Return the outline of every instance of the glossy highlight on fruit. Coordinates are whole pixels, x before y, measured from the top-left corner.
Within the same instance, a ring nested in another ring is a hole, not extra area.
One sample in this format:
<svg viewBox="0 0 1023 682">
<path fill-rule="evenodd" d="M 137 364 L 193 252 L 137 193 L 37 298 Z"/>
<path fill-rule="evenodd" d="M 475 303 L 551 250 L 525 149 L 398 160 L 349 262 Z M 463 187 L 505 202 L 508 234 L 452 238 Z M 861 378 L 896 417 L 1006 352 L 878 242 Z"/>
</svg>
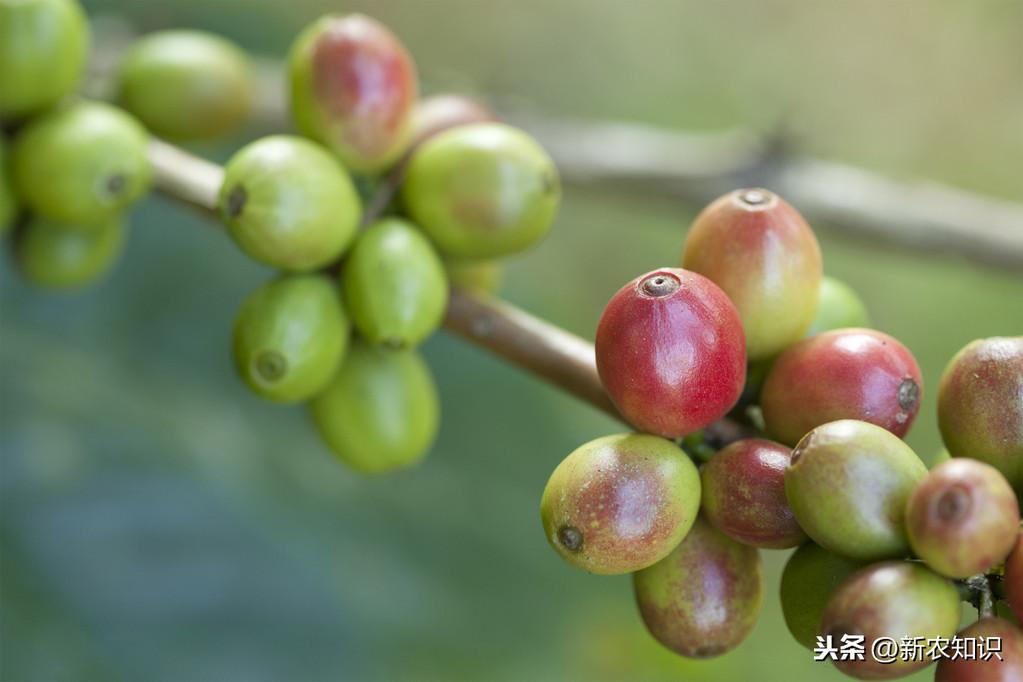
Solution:
<svg viewBox="0 0 1023 682">
<path fill-rule="evenodd" d="M 789 631 L 798 642 L 808 649 L 816 647 L 816 637 L 821 634 L 820 629 L 821 618 L 832 593 L 848 577 L 863 567 L 863 563 L 835 554 L 809 541 L 797 549 L 789 558 L 782 573 L 780 584 L 780 596 L 783 615 Z"/>
<path fill-rule="evenodd" d="M 701 506 L 706 517 L 714 526 L 739 542 L 759 547 L 776 549 L 794 547 L 806 541 L 807 537 L 798 524 L 785 496 L 784 473 L 790 462 L 791 450 L 787 447 L 762 439 L 744 439 L 732 443 L 719 451 L 701 469 Z"/>
<path fill-rule="evenodd" d="M 701 515 L 677 548 L 658 563 L 634 574 L 634 589 L 641 616 L 651 634 L 666 647 L 684 656 L 692 658 L 708 658 L 721 655 L 734 648 L 748 635 L 756 621 L 762 602 L 762 572 L 758 549 L 737 543 L 713 527 Z"/>
<path fill-rule="evenodd" d="M 740 396 L 745 378 L 746 358 L 742 325 L 734 305 L 714 283 L 700 275 L 680 269 L 662 268 L 637 277 L 619 290 L 608 303 L 598 325 L 595 344 L 597 369 L 608 395 L 625 418 L 639 430 L 670 438 L 676 438 L 701 429 L 728 412 Z"/>
<path fill-rule="evenodd" d="M 151 184 L 152 170 L 147 157 L 148 136 L 144 129 L 132 116 L 106 103 L 81 101 L 49 112 L 32 120 L 17 134 L 12 147 L 11 168 L 16 189 L 27 207 L 40 216 L 69 225 L 87 227 L 109 222 L 141 198 Z"/>
<path fill-rule="evenodd" d="M 105 224 L 84 229 L 57 223 L 36 216 L 30 220 L 16 240 L 16 259 L 19 267 L 26 279 L 34 284 L 55 289 L 78 289 L 93 283 L 109 272 L 123 251 L 125 240 L 125 229 L 120 218 L 114 219 Z"/>
<path fill-rule="evenodd" d="M 1003 561 L 1015 545 L 1019 533 L 1020 513 L 1016 496 L 1004 477 L 994 468 L 976 460 L 957 458 L 942 463 L 930 471 L 908 500 L 906 512 L 907 532 L 912 550 L 939 574 L 954 578 L 965 578 L 992 568 Z"/>
<path fill-rule="evenodd" d="M 481 103 L 467 96 L 455 94 L 441 94 L 423 98 L 416 105 L 413 115 L 413 130 L 407 154 L 412 152 L 422 143 L 440 133 L 452 128 L 475 123 L 492 122 L 497 120 L 495 114 Z"/>
<path fill-rule="evenodd" d="M 361 203 L 351 180 L 337 161 L 326 151 L 312 142 L 294 136 L 274 135 L 253 142 L 239 150 L 226 165 L 224 181 L 219 195 L 218 210 L 236 242 L 251 257 L 268 265 L 292 271 L 307 271 L 317 269 L 335 261 L 353 241 L 361 213 Z"/>
<path fill-rule="evenodd" d="M 593 573 L 618 574 L 640 570 L 660 560 L 675 548 L 691 527 L 699 509 L 700 493 L 699 475 L 694 465 L 675 443 L 646 434 L 623 434 L 599 438 L 581 446 L 562 461 L 552 474 L 545 488 L 541 503 L 541 517 L 549 543 L 569 564 Z"/>
<path fill-rule="evenodd" d="M 769 371 L 761 393 L 761 404 L 768 434 L 782 443 L 793 445 L 814 427 L 840 419 L 856 419 L 876 424 L 901 437 L 907 433 L 919 409 L 923 388 L 921 371 L 910 351 L 893 337 L 878 331 L 865 329 L 841 329 L 823 333 L 796 343 L 779 356 Z"/>
<path fill-rule="evenodd" d="M 805 335 L 809 337 L 831 330 L 847 328 L 866 328 L 871 326 L 871 320 L 865 304 L 856 292 L 844 282 L 825 275 L 821 281 L 820 290 L 816 314 Z"/>
<path fill-rule="evenodd" d="M 418 84 L 414 61 L 396 36 L 379 22 L 360 14 L 324 16 L 308 27 L 296 40 L 289 57 L 291 109 L 297 128 L 305 135 L 323 144 L 337 155 L 349 170 L 361 173 L 376 173 L 394 162 L 405 149 L 412 131 L 412 111 L 418 96 Z"/>
<path fill-rule="evenodd" d="M 927 474 L 927 468 L 909 446 L 886 430 L 868 423 L 854 420 L 841 420 L 817 427 L 804 437 L 793 451 L 791 464 L 784 474 L 786 496 L 800 526 L 818 545 L 852 559 L 874 560 L 904 556 L 910 551 L 904 525 L 905 506 L 910 495 Z"/>
<path fill-rule="evenodd" d="M 337 287 L 328 277 L 321 275 L 285 275 L 266 283 L 250 295 L 241 307 L 234 326 L 233 348 L 236 367 L 241 377 L 252 390 L 263 398 L 279 402 L 293 402 L 309 399 L 326 387 L 338 369 L 349 343 L 350 327 Z"/>
<path fill-rule="evenodd" d="M 986 641 L 999 640 L 999 650 L 997 657 L 993 652 L 985 661 L 983 656 L 977 656 L 970 659 L 963 657 L 944 657 L 938 663 L 934 678 L 935 682 L 1018 682 L 1023 679 L 1023 630 L 1004 618 L 988 617 L 979 620 L 960 631 L 956 636 L 963 639 L 974 639 Z"/>
<path fill-rule="evenodd" d="M 398 218 L 386 218 L 375 223 L 361 233 L 345 262 L 342 278 L 345 300 L 356 328 L 370 342 L 396 348 L 415 346 L 439 328 L 447 304 L 448 284 L 443 263 L 431 244 L 414 226 Z"/>
<path fill-rule="evenodd" d="M 720 197 L 699 214 L 687 234 L 681 261 L 682 267 L 705 276 L 722 288 L 736 306 L 742 319 L 749 358 L 755 360 L 770 357 L 804 336 L 815 315 L 822 273 L 820 248 L 811 228 L 794 208 L 775 194 L 765 189 L 740 189 Z"/>
<path fill-rule="evenodd" d="M 1009 604 L 1017 619 L 1023 621 L 1023 532 L 1018 537 L 1013 549 L 1006 560 L 1004 568 L 1004 577 L 1005 589 Z"/>
<path fill-rule="evenodd" d="M 559 178 L 552 160 L 533 138 L 520 130 L 500 123 L 480 123 L 456 127 L 432 137 L 419 146 L 408 162 L 406 178 L 402 190 L 402 200 L 409 214 L 446 256 L 461 258 L 491 258 L 523 251 L 543 239 L 551 228 L 560 200 Z"/>
</svg>

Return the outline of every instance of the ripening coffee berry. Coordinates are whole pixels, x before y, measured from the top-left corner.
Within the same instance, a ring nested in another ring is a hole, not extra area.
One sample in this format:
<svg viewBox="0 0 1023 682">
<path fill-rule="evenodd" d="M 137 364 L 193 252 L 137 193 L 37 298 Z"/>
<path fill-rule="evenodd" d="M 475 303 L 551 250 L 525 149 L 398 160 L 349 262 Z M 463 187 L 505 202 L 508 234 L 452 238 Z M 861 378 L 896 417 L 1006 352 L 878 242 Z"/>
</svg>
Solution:
<svg viewBox="0 0 1023 682">
<path fill-rule="evenodd" d="M 398 218 L 386 218 L 375 223 L 361 233 L 345 262 L 342 277 L 345 300 L 355 326 L 364 338 L 373 343 L 395 348 L 415 346 L 435 331 L 441 323 L 448 298 L 448 284 L 443 263 L 431 244 L 414 226 Z"/>
<path fill-rule="evenodd" d="M 1023 532 L 1018 537 L 1013 549 L 1007 558 L 1004 568 L 1004 581 L 1007 599 L 1017 619 L 1023 622 Z"/>
<path fill-rule="evenodd" d="M 908 498 L 927 473 L 926 467 L 909 446 L 886 430 L 863 421 L 841 420 L 817 427 L 805 436 L 793 451 L 791 463 L 784 476 L 786 496 L 802 529 L 819 545 L 849 558 L 871 560 L 904 556 L 910 551 L 904 525 L 904 514 Z"/>
<path fill-rule="evenodd" d="M 560 199 L 559 179 L 552 160 L 533 138 L 519 130 L 500 123 L 481 123 L 452 128 L 431 138 L 419 146 L 408 162 L 406 179 L 402 189 L 402 200 L 410 215 L 445 255 L 460 258 L 492 258 L 525 250 L 545 237 L 553 222 Z"/>
<path fill-rule="evenodd" d="M 760 439 L 744 439 L 732 443 L 719 451 L 701 468 L 701 506 L 706 517 L 714 526 L 737 541 L 754 546 L 777 549 L 795 547 L 806 541 L 807 537 L 798 524 L 785 496 L 784 473 L 790 463 L 791 449 L 773 442 Z"/>
<path fill-rule="evenodd" d="M 0 3 L 0 119 L 13 120 L 38 113 L 56 104 L 76 87 L 84 69 L 89 42 L 89 30 L 87 20 L 77 0 L 6 0 Z"/>
<path fill-rule="evenodd" d="M 105 224 L 84 229 L 56 223 L 40 217 L 33 217 L 16 240 L 16 259 L 22 273 L 28 281 L 41 286 L 58 289 L 77 289 L 92 284 L 110 271 L 123 251 L 125 239 L 125 230 L 119 217 Z"/>
<path fill-rule="evenodd" d="M 919 563 L 888 561 L 869 566 L 855 573 L 844 581 L 830 597 L 821 622 L 821 631 L 839 645 L 844 635 L 863 636 L 864 655 L 861 660 L 850 659 L 835 661 L 835 665 L 846 674 L 859 679 L 893 679 L 930 665 L 933 661 L 924 655 L 899 657 L 892 661 L 882 661 L 871 655 L 876 639 L 888 637 L 899 645 L 906 638 L 911 641 L 917 638 L 925 641 L 940 637 L 947 639 L 955 635 L 960 619 L 960 599 L 955 585 Z"/>
<path fill-rule="evenodd" d="M 414 61 L 397 37 L 383 25 L 365 15 L 326 15 L 308 27 L 296 40 L 289 57 L 290 91 L 292 114 L 297 127 L 302 134 L 318 141 L 335 153 L 350 170 L 360 173 L 372 173 L 382 170 L 394 162 L 405 149 L 412 130 L 412 111 L 418 96 L 418 85 Z"/>
<path fill-rule="evenodd" d="M 814 318 L 805 336 L 813 336 L 823 332 L 838 329 L 870 327 L 871 321 L 866 307 L 859 295 L 844 282 L 825 275 L 821 281 L 817 310 Z"/>
<path fill-rule="evenodd" d="M 1019 533 L 1019 505 L 1015 494 L 1002 475 L 992 467 L 976 460 L 956 458 L 939 465 L 929 472 L 908 500 L 905 517 L 908 537 L 913 551 L 938 573 L 953 578 L 964 578 L 986 571 L 1004 560 L 1015 544 Z"/>
<path fill-rule="evenodd" d="M 207 139 L 228 133 L 241 124 L 248 116 L 254 97 L 255 85 L 253 69 L 246 55 L 234 44 L 216 35 L 194 30 L 166 30 L 147 35 L 136 42 L 126 54 L 120 66 L 118 102 L 158 136 L 181 141 Z"/>
<path fill-rule="evenodd" d="M 666 558 L 634 575 L 634 589 L 641 616 L 650 633 L 665 646 L 683 656 L 694 658 L 709 658 L 723 654 L 737 646 L 749 633 L 757 620 L 762 602 L 762 581 L 761 560 L 757 549 L 736 542 L 699 517 L 685 538 Z"/>
<path fill-rule="evenodd" d="M 500 289 L 503 278 L 503 268 L 500 262 L 492 260 L 453 259 L 449 258 L 444 260 L 447 275 L 452 287 L 476 293 L 493 295 L 497 293 Z"/>
<path fill-rule="evenodd" d="M 8 157 L 4 138 L 0 135 L 0 236 L 11 228 L 18 212 L 18 200 L 9 177 L 8 168 Z"/>
<path fill-rule="evenodd" d="M 455 94 L 441 94 L 424 98 L 417 103 L 413 113 L 413 130 L 407 154 L 409 154 L 425 141 L 444 131 L 456 127 L 476 123 L 492 122 L 497 120 L 493 112 L 481 103 L 467 96 Z"/>
<path fill-rule="evenodd" d="M 142 197 L 151 184 L 152 170 L 147 158 L 148 136 L 144 129 L 132 116 L 106 103 L 81 101 L 52 111 L 32 120 L 16 137 L 12 149 L 11 167 L 16 190 L 26 206 L 38 215 L 69 225 L 88 227 L 111 221 Z"/>
<path fill-rule="evenodd" d="M 728 412 L 740 396 L 745 378 L 746 358 L 742 325 L 734 305 L 714 283 L 698 274 L 679 269 L 663 268 L 638 277 L 624 286 L 611 298 L 602 315 L 596 333 L 596 364 L 604 387 L 622 415 L 639 430 L 672 439 L 701 429 Z"/>
<path fill-rule="evenodd" d="M 914 357 L 899 341 L 884 333 L 866 329 L 841 329 L 823 333 L 796 343 L 779 356 L 769 371 L 761 393 L 761 405 L 768 434 L 782 443 L 793 445 L 815 426 L 841 419 L 856 419 L 876 424 L 901 437 L 907 433 L 918 411 L 922 394 L 922 376 Z"/>
<path fill-rule="evenodd" d="M 431 447 L 438 429 L 440 413 L 437 393 L 430 370 L 415 350 L 387 351 L 357 339 L 350 347 L 337 373 L 327 388 L 310 401 L 311 414 L 321 436 L 338 458 L 357 471 L 368 474 L 386 473 L 409 467 L 420 461 Z"/>
<path fill-rule="evenodd" d="M 240 309 L 234 326 L 233 349 L 236 367 L 242 379 L 255 393 L 266 399 L 281 402 L 294 402 L 309 399 L 324 389 L 334 376 L 348 346 L 350 327 L 337 287 L 328 277 L 321 275 L 284 275 L 263 285 L 249 296 Z"/>
<path fill-rule="evenodd" d="M 821 618 L 831 594 L 843 581 L 862 567 L 863 563 L 830 552 L 811 541 L 799 547 L 789 558 L 782 573 L 780 584 L 780 596 L 783 615 L 789 631 L 798 642 L 808 649 L 813 649 L 817 643 L 816 637 L 821 634 L 820 629 Z"/>
<path fill-rule="evenodd" d="M 599 438 L 581 446 L 566 457 L 553 472 L 544 490 L 541 502 L 541 516 L 546 535 L 552 547 L 571 565 L 597 574 L 618 574 L 636 571 L 657 562 L 674 549 L 690 529 L 699 509 L 700 490 L 699 475 L 694 465 L 676 444 L 658 437 L 642 434 L 624 434 Z"/>
<path fill-rule="evenodd" d="M 979 620 L 960 631 L 955 637 L 965 640 L 983 641 L 990 654 L 986 656 L 979 654 L 971 656 L 960 655 L 953 658 L 951 654 L 938 662 L 934 682 L 1018 682 L 1023 679 L 1023 630 L 1004 618 L 988 617 Z M 998 641 L 997 653 L 992 651 L 987 645 Z"/>
<path fill-rule="evenodd" d="M 988 463 L 1000 471 L 1019 494 L 1023 494 L 1023 336 L 987 338 L 971 342 L 954 356 L 943 374 L 938 395 L 938 421 L 944 443 L 953 457 L 968 457 Z"/>
<path fill-rule="evenodd" d="M 815 315 L 822 272 L 820 248 L 811 228 L 794 208 L 775 194 L 763 189 L 741 189 L 720 197 L 701 212 L 689 230 L 682 255 L 682 267 L 705 276 L 720 286 L 734 303 L 742 319 L 749 358 L 757 360 L 774 355 L 803 336 Z"/>
<path fill-rule="evenodd" d="M 274 135 L 250 143 L 237 152 L 227 164 L 217 209 L 237 243 L 251 257 L 265 264 L 291 271 L 310 271 L 324 266 L 338 259 L 354 239 L 361 212 L 361 203 L 351 180 L 335 158 L 314 143 L 294 136 Z"/>
</svg>

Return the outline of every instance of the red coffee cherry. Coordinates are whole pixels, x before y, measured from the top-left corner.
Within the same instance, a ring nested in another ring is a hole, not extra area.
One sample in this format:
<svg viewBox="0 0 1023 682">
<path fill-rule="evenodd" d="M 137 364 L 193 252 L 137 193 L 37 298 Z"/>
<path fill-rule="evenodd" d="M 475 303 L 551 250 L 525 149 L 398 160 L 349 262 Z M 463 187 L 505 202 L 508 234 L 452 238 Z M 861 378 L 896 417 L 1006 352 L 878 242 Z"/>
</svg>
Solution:
<svg viewBox="0 0 1023 682">
<path fill-rule="evenodd" d="M 986 660 L 979 656 L 972 659 L 959 657 L 954 659 L 950 657 L 944 658 L 938 663 L 934 678 L 935 682 L 1018 682 L 1023 679 L 1023 632 L 1017 626 L 1005 619 L 994 617 L 988 617 L 980 620 L 960 631 L 956 636 L 965 639 L 977 639 L 998 638 L 1000 642 L 1000 650 L 997 657 L 993 654 Z"/>
<path fill-rule="evenodd" d="M 842 329 L 824 333 L 796 343 L 781 354 L 769 372 L 761 394 L 761 404 L 768 434 L 782 443 L 793 445 L 812 429 L 822 424 L 841 419 L 855 419 L 881 426 L 901 438 L 906 434 L 917 413 L 922 395 L 922 378 L 919 366 L 908 349 L 890 335 L 867 329 Z"/>
<path fill-rule="evenodd" d="M 1017 619 L 1023 620 L 1023 532 L 1018 537 L 1015 545 L 1005 563 L 1004 574 L 1005 586 L 1009 604 Z"/>
<path fill-rule="evenodd" d="M 724 293 L 711 281 L 700 275 L 680 269 L 662 268 L 638 277 L 620 289 L 609 302 L 602 315 L 596 334 L 596 361 L 601 380 L 611 399 L 625 418 L 640 430 L 672 439 L 700 429 L 724 415 L 738 401 L 744 382 L 746 365 L 745 342 L 738 312 Z"/>
</svg>

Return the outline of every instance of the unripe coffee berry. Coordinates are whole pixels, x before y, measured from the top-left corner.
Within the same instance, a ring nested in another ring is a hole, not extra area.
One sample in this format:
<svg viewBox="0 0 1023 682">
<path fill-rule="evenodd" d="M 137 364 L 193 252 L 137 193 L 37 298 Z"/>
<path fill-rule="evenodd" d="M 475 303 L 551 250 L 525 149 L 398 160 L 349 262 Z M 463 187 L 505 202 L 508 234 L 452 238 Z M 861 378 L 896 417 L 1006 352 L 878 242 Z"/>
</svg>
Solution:
<svg viewBox="0 0 1023 682">
<path fill-rule="evenodd" d="M 864 566 L 863 562 L 850 559 L 831 552 L 812 542 L 807 542 L 792 553 L 785 565 L 780 582 L 780 597 L 782 612 L 787 626 L 794 639 L 808 649 L 813 649 L 817 644 L 817 637 L 822 634 L 820 630 L 821 618 L 832 593 L 848 577 Z"/>
<path fill-rule="evenodd" d="M 12 227 L 18 211 L 18 200 L 9 177 L 8 168 L 8 157 L 4 138 L 0 135 L 0 236 Z"/>
<path fill-rule="evenodd" d="M 457 259 L 448 258 L 444 261 L 448 279 L 452 287 L 481 294 L 494 295 L 498 293 L 501 287 L 504 271 L 501 263 L 495 260 Z"/>
<path fill-rule="evenodd" d="M 816 314 L 810 326 L 806 332 L 806 336 L 813 336 L 826 331 L 847 328 L 866 328 L 871 326 L 870 316 L 864 303 L 855 290 L 843 282 L 825 275 L 821 281 Z"/>
<path fill-rule="evenodd" d="M 417 103 L 413 113 L 413 130 L 407 153 L 412 153 L 420 144 L 440 133 L 455 127 L 477 123 L 492 122 L 497 120 L 493 112 L 479 102 L 469 97 L 455 94 L 441 94 L 423 98 Z"/>
<path fill-rule="evenodd" d="M 56 289 L 78 289 L 92 284 L 109 272 L 123 251 L 125 239 L 125 231 L 121 218 L 116 218 L 107 223 L 85 229 L 56 223 L 40 217 L 33 217 L 16 238 L 16 259 L 23 276 L 33 284 Z"/>
</svg>

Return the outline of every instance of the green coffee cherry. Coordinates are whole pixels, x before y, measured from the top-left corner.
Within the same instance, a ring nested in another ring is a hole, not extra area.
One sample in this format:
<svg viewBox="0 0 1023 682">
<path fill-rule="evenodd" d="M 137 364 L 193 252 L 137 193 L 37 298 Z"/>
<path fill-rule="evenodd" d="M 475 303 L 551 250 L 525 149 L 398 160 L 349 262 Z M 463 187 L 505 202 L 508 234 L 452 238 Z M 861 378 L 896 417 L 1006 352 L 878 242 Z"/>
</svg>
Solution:
<svg viewBox="0 0 1023 682">
<path fill-rule="evenodd" d="M 32 283 L 46 287 L 61 289 L 77 289 L 93 283 L 109 271 L 122 253 L 125 239 L 125 230 L 119 217 L 101 226 L 94 226 L 87 230 L 55 223 L 38 217 L 29 221 L 17 240 L 16 258 L 23 275 Z"/>
<path fill-rule="evenodd" d="M 409 160 L 402 197 L 409 214 L 445 255 L 460 258 L 491 258 L 521 251 L 540 241 L 551 228 L 560 199 L 559 179 L 554 164 L 544 150 L 526 133 L 500 123 L 482 123 L 452 128 L 425 141 Z"/>
<path fill-rule="evenodd" d="M 794 638 L 806 648 L 812 649 L 820 632 L 819 628 L 821 617 L 831 594 L 845 579 L 862 567 L 863 563 L 834 554 L 809 541 L 797 549 L 789 558 L 782 573 L 780 585 L 780 594 L 782 610 L 787 627 Z"/>
<path fill-rule="evenodd" d="M 276 135 L 263 138 L 247 145 L 235 154 L 226 166 L 224 181 L 219 196 L 218 210 L 236 242 L 251 257 L 268 265 L 292 271 L 308 271 L 322 267 L 336 260 L 353 240 L 361 212 L 361 203 L 351 180 L 337 161 L 326 151 L 312 142 L 294 136 Z"/>
<path fill-rule="evenodd" d="M 39 112 L 55 104 L 75 89 L 83 70 L 89 43 L 89 30 L 85 15 L 76 0 L 4 0 L 0 5 L 0 119 L 19 119 Z"/>
<path fill-rule="evenodd" d="M 350 348 L 339 370 L 328 387 L 310 402 L 312 417 L 323 439 L 339 458 L 357 471 L 369 474 L 385 473 L 412 466 L 425 456 L 437 433 L 440 413 L 437 394 L 430 370 L 415 350 L 394 351 L 372 346 L 358 339 Z"/>
<path fill-rule="evenodd" d="M 430 242 L 410 224 L 398 218 L 388 218 L 373 224 L 360 235 L 345 263 L 342 277 L 345 300 L 356 328 L 370 342 L 396 348 L 415 346 L 431 334 L 441 323 L 447 302 L 448 286 L 443 264 Z"/>
<path fill-rule="evenodd" d="M 845 283 L 825 275 L 821 281 L 816 314 L 805 336 L 812 336 L 827 331 L 846 328 L 870 328 L 871 321 L 865 305 L 857 293 Z"/>
<path fill-rule="evenodd" d="M 16 136 L 12 149 L 11 167 L 16 189 L 27 207 L 39 215 L 68 225 L 91 226 L 108 222 L 122 213 L 149 189 L 153 172 L 147 158 L 148 134 L 134 118 L 117 108 L 104 103 L 82 101 L 53 111 L 33 120 Z"/>
<path fill-rule="evenodd" d="M 504 273 L 501 263 L 495 260 L 476 260 L 454 259 L 449 258 L 444 261 L 450 283 L 454 287 L 479 294 L 494 295 L 500 291 Z"/>
<path fill-rule="evenodd" d="M 149 129 L 159 136 L 182 141 L 216 137 L 231 131 L 243 122 L 250 112 L 255 88 L 253 69 L 246 55 L 234 44 L 218 36 L 199 31 L 173 30 L 154 33 L 139 39 L 124 57 L 119 74 L 119 102 Z"/>
<path fill-rule="evenodd" d="M 8 161 L 4 137 L 0 136 L 0 235 L 8 231 L 12 226 L 18 211 L 18 201 L 9 177 L 8 168 Z"/>
<path fill-rule="evenodd" d="M 250 295 L 241 308 L 235 323 L 233 348 L 237 370 L 247 385 L 261 397 L 278 402 L 292 402 L 309 399 L 327 386 L 339 367 L 349 342 L 350 326 L 336 286 L 328 277 L 321 275 L 286 275 L 265 284 Z"/>
</svg>

